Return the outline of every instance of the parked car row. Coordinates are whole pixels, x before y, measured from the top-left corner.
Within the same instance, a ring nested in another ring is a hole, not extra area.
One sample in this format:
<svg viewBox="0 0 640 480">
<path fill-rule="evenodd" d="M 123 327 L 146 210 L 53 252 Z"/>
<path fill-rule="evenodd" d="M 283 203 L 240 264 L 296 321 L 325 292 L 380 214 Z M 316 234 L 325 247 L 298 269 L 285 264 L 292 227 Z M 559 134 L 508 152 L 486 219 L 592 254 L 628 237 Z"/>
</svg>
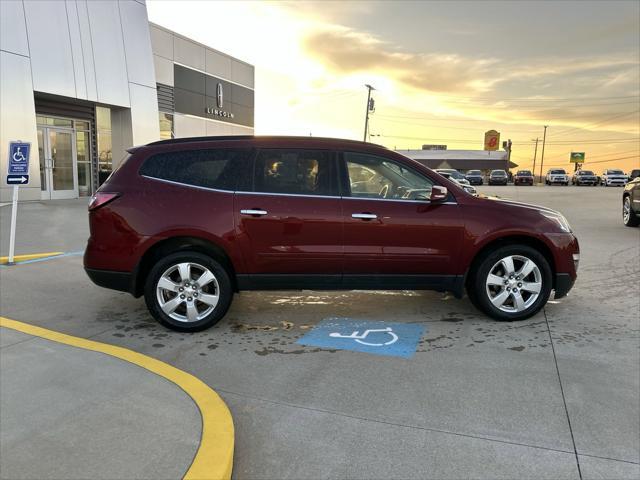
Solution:
<svg viewBox="0 0 640 480">
<path fill-rule="evenodd" d="M 621 169 L 605 169 L 600 176 L 589 170 L 578 170 L 571 175 L 565 169 L 557 168 L 548 170 L 544 180 L 546 185 L 557 185 L 594 186 L 598 185 L 607 186 L 623 186 L 628 182 L 640 176 L 640 169 L 633 169 L 628 176 Z M 520 170 L 512 176 L 504 170 L 497 169 L 491 171 L 486 180 L 489 185 L 506 185 L 511 182 L 515 185 L 535 185 L 535 176 L 531 170 Z M 466 175 L 454 169 L 435 169 L 439 173 L 444 175 L 462 185 L 475 186 L 485 184 L 485 176 L 481 170 L 468 170 Z"/>
</svg>

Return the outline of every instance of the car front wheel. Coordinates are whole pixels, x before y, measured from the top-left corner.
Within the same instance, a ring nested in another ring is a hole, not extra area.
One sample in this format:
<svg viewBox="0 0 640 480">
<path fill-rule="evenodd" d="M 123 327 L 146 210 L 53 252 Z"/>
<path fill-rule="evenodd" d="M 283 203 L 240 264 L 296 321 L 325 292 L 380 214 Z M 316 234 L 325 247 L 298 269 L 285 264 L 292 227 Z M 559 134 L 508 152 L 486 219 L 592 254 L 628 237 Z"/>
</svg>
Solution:
<svg viewBox="0 0 640 480">
<path fill-rule="evenodd" d="M 623 200 L 623 223 L 627 226 L 631 227 L 635 227 L 639 225 L 640 221 L 635 215 L 632 209 L 631 199 L 629 195 L 626 195 Z"/>
<path fill-rule="evenodd" d="M 504 321 L 524 320 L 534 315 L 544 307 L 550 295 L 552 288 L 552 272 L 549 263 L 543 255 L 533 248 L 525 245 L 509 245 L 487 253 L 480 260 L 473 272 L 468 287 L 468 292 L 471 300 L 478 308 L 494 319 Z"/>
<path fill-rule="evenodd" d="M 231 303 L 233 292 L 231 281 L 227 272 L 221 265 L 210 257 L 196 252 L 178 252 L 159 260 L 150 271 L 145 286 L 145 299 L 148 309 L 155 319 L 168 328 L 179 331 L 194 332 L 209 328 L 218 322 L 226 313 Z"/>
</svg>

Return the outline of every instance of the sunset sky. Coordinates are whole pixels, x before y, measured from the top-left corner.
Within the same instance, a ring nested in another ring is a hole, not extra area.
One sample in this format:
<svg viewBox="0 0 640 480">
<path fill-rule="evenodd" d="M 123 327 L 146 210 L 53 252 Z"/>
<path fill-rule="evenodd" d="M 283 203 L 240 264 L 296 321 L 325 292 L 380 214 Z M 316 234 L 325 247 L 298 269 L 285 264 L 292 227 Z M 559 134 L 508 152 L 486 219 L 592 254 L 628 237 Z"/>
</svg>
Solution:
<svg viewBox="0 0 640 480">
<path fill-rule="evenodd" d="M 586 151 L 586 167 L 600 172 L 606 168 L 640 169 L 640 2 L 443 2 L 397 1 L 255 2 L 147 1 L 150 20 L 256 66 L 256 134 L 313 135 L 363 139 L 367 82 L 375 87 L 376 110 L 371 119 L 372 141 L 394 149 L 420 148 L 423 143 L 447 144 L 449 149 L 482 149 L 484 131 L 496 128 L 501 134 L 501 140 L 513 139 L 512 160 L 523 168 L 532 167 L 535 138 L 540 137 L 539 165 L 544 124 L 548 126 L 544 166 L 572 168 L 568 161 L 570 151 Z"/>
</svg>

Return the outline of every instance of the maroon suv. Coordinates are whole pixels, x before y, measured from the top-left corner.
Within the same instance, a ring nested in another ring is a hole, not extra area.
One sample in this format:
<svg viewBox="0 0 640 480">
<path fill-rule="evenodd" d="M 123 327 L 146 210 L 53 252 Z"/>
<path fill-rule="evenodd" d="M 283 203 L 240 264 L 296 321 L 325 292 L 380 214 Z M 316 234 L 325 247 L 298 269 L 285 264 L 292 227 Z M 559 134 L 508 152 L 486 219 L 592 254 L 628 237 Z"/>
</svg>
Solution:
<svg viewBox="0 0 640 480">
<path fill-rule="evenodd" d="M 221 319 L 229 307 L 234 293 L 242 290 L 427 289 L 451 292 L 460 299 L 466 291 L 474 305 L 496 320 L 522 320 L 536 313 L 545 305 L 553 289 L 557 298 L 565 296 L 574 284 L 579 256 L 578 243 L 565 218 L 558 212 L 542 207 L 467 194 L 462 188 L 415 161 L 380 146 L 347 140 L 285 137 L 206 137 L 165 140 L 136 148 L 96 193 L 89 207 L 91 233 L 84 259 L 85 270 L 96 284 L 144 297 L 151 314 L 167 327 L 188 332 L 207 328 Z"/>
</svg>

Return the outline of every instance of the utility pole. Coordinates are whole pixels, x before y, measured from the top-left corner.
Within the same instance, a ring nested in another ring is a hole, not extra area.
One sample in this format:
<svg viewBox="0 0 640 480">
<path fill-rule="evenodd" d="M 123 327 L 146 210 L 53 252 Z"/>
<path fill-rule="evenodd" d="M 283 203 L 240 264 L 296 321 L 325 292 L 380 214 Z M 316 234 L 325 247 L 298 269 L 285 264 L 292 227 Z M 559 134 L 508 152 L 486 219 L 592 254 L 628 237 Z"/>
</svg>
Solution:
<svg viewBox="0 0 640 480">
<path fill-rule="evenodd" d="M 366 106 L 366 114 L 365 119 L 364 136 L 363 141 L 367 141 L 368 126 L 369 118 L 369 113 L 371 109 L 371 91 L 376 89 L 367 83 L 365 86 L 368 90 L 368 94 Z"/>
<path fill-rule="evenodd" d="M 533 166 L 532 170 L 534 178 L 534 183 L 535 181 L 535 169 L 537 153 L 538 144 L 539 138 L 537 137 L 536 139 L 532 139 L 532 141 L 535 141 L 535 148 L 534 153 Z"/>
<path fill-rule="evenodd" d="M 542 149 L 541 159 L 540 170 L 540 178 L 542 184 L 542 176 L 543 168 L 544 156 L 546 140 L 546 133 L 548 126 L 549 125 L 545 125 L 544 128 L 543 142 Z"/>
</svg>

